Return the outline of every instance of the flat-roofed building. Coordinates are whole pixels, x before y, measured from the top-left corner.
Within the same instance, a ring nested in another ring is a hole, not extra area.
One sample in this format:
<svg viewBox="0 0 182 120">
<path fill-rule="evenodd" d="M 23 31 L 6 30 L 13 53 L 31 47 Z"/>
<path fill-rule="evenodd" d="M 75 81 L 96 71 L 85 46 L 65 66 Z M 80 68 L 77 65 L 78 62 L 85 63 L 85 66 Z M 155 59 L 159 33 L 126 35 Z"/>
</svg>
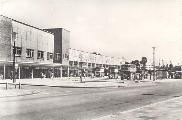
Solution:
<svg viewBox="0 0 182 120">
<path fill-rule="evenodd" d="M 67 77 L 69 74 L 69 55 L 70 39 L 70 31 L 67 30 L 63 28 L 51 28 L 47 29 L 44 30 L 49 31 L 49 32 L 54 33 L 54 61 L 53 59 L 54 64 L 57 64 L 57 66 L 55 65 L 54 67 L 55 77 L 62 77 L 60 76 Z"/>
<path fill-rule="evenodd" d="M 9 78 L 12 70 L 13 57 L 14 41 L 15 39 L 15 60 L 17 69 L 16 74 L 16 78 L 23 78 L 40 77 L 40 73 L 41 71 L 46 72 L 46 66 L 50 66 L 53 62 L 54 44 L 54 34 L 45 30 L 40 29 L 36 27 L 26 24 L 10 18 L 1 15 L 0 18 L 0 74 L 2 74 L 5 78 Z"/>
<path fill-rule="evenodd" d="M 78 75 L 81 70 L 88 74 L 93 73 L 93 70 L 97 67 L 107 68 L 111 66 L 119 66 L 123 63 L 123 59 L 118 58 L 104 55 L 94 52 L 92 53 L 74 49 L 70 48 L 70 31 L 63 28 L 59 28 L 41 29 L 21 22 L 1 15 L 0 18 L 0 74 L 4 76 L 4 78 L 10 78 L 13 67 L 13 58 L 14 40 L 15 42 L 15 52 L 16 58 L 15 56 L 16 68 L 16 78 L 30 78 L 41 77 L 41 73 L 44 73 L 48 77 L 53 74 L 54 77 L 66 77 L 74 75 Z"/>
<path fill-rule="evenodd" d="M 70 69 L 71 67 L 69 74 L 70 72 L 70 76 L 78 76 L 79 72 L 82 69 L 85 73 L 86 71 L 87 76 L 90 76 L 88 75 L 94 73 L 94 69 L 97 67 L 102 68 L 100 67 L 104 68 L 107 68 L 113 66 L 117 67 L 117 68 L 121 67 L 119 66 L 124 63 L 123 60 L 123 59 L 115 57 L 107 56 L 105 56 L 101 54 L 94 52 L 90 53 L 92 52 L 87 52 L 70 48 L 69 51 L 69 63 Z"/>
</svg>

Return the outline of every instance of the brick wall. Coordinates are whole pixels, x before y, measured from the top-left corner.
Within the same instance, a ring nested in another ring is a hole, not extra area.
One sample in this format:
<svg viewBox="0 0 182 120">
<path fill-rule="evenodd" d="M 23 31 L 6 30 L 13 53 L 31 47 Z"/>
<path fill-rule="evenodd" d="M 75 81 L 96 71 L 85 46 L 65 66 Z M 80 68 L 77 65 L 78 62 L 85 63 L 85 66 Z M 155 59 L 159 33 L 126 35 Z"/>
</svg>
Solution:
<svg viewBox="0 0 182 120">
<path fill-rule="evenodd" d="M 10 61 L 11 59 L 11 35 L 12 21 L 10 19 L 0 16 L 0 61 Z"/>
</svg>

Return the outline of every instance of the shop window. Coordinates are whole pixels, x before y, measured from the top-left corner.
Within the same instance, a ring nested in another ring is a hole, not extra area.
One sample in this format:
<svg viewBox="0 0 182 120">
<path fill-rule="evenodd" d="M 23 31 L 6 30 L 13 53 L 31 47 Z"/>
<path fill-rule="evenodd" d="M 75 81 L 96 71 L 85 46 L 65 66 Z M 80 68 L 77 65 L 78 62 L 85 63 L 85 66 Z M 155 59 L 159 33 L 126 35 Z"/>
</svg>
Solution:
<svg viewBox="0 0 182 120">
<path fill-rule="evenodd" d="M 20 47 L 15 47 L 15 52 L 13 47 L 13 51 L 16 53 L 14 53 L 16 57 L 20 57 L 22 52 L 22 48 Z"/>
<path fill-rule="evenodd" d="M 44 52 L 42 51 L 38 51 L 37 59 L 38 58 L 39 59 L 43 59 L 44 57 Z"/>
<path fill-rule="evenodd" d="M 34 50 L 32 49 L 26 49 L 26 57 L 29 58 L 33 58 L 34 56 Z"/>
<path fill-rule="evenodd" d="M 64 55 L 63 53 L 63 58 L 68 59 L 69 59 L 69 56 L 66 52 Z"/>
</svg>

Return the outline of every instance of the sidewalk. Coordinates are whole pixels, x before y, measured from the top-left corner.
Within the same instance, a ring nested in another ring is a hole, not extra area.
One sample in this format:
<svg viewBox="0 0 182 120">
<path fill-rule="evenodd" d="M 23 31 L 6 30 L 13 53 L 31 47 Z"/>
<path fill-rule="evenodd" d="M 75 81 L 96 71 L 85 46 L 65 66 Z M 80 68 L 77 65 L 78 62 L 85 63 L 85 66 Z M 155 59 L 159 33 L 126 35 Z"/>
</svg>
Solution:
<svg viewBox="0 0 182 120">
<path fill-rule="evenodd" d="M 21 83 L 22 87 L 21 85 L 21 88 L 27 87 L 24 85 L 35 86 L 45 86 L 54 87 L 73 88 L 95 88 L 114 87 L 116 88 L 121 87 L 129 87 L 140 86 L 144 86 L 155 85 L 155 83 L 151 81 L 147 80 L 144 80 L 140 82 L 136 83 L 134 82 L 136 81 L 123 80 L 125 81 L 118 79 L 98 78 L 83 78 L 83 83 L 80 83 L 80 78 L 57 78 L 51 79 L 45 78 L 43 79 L 38 78 L 34 79 L 17 79 L 16 81 L 17 87 L 15 90 L 15 85 L 11 84 L 12 82 L 12 80 L 0 80 L 0 98 L 10 97 L 23 96 L 27 95 L 38 94 L 39 92 L 35 90 L 31 90 L 21 89 L 17 88 L 20 86 L 17 84 Z M 11 83 L 9 84 L 8 84 L 8 88 L 6 91 L 6 84 L 4 83 Z"/>
<path fill-rule="evenodd" d="M 93 120 L 182 120 L 182 97 L 178 97 L 173 99 L 172 99 L 161 102 L 156 103 L 139 108 L 134 109 L 132 110 L 121 112 L 117 114 L 114 114 L 98 118 Z"/>
<path fill-rule="evenodd" d="M 10 89 L 6 90 L 4 89 L 0 89 L 0 98 L 13 97 L 21 96 L 30 95 L 37 94 L 40 92 L 33 90 L 26 90 L 22 89 L 24 90 L 20 89 Z"/>
<path fill-rule="evenodd" d="M 37 78 L 33 79 L 17 79 L 16 81 L 17 85 L 19 82 L 23 85 L 27 85 L 42 86 L 59 87 L 71 87 L 76 88 L 74 87 L 85 88 L 91 88 L 108 87 L 131 87 L 146 86 L 155 85 L 155 82 L 154 82 L 150 80 L 142 80 L 139 82 L 137 82 L 129 80 L 112 79 L 104 78 L 83 78 L 83 83 L 80 82 L 80 78 L 56 78 L 52 79 L 48 78 L 39 79 L 41 78 Z M 12 83 L 12 81 L 10 80 L 1 80 L 0 83 L 5 82 Z"/>
</svg>

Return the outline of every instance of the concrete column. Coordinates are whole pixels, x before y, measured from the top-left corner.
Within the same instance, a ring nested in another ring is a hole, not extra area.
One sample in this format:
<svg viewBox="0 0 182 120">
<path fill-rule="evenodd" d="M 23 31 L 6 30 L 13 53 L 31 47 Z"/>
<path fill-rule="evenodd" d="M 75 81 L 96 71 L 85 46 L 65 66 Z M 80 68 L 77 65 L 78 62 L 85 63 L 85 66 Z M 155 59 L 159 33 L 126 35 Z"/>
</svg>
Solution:
<svg viewBox="0 0 182 120">
<path fill-rule="evenodd" d="M 31 73 L 32 77 L 31 75 L 32 79 L 34 78 L 33 75 L 34 77 L 33 72 L 33 67 L 32 69 L 32 75 Z"/>
<path fill-rule="evenodd" d="M 19 75 L 18 76 L 20 80 L 21 75 L 20 77 L 21 73 L 21 69 L 20 65 L 18 69 Z"/>
<path fill-rule="evenodd" d="M 4 63 L 4 72 L 3 79 L 7 78 L 5 77 L 6 73 L 6 67 Z"/>
<path fill-rule="evenodd" d="M 60 68 L 60 77 L 62 77 L 62 65 Z"/>
<path fill-rule="evenodd" d="M 55 75 L 55 68 L 53 66 L 53 79 Z"/>
<path fill-rule="evenodd" d="M 96 63 L 94 63 L 92 67 L 95 68 L 96 67 Z"/>
<path fill-rule="evenodd" d="M 88 65 L 89 63 L 87 61 L 86 65 L 87 63 L 87 71 L 86 75 L 88 78 L 88 69 L 89 69 Z"/>
<path fill-rule="evenodd" d="M 69 65 L 67 70 L 68 78 L 69 76 Z"/>
</svg>

